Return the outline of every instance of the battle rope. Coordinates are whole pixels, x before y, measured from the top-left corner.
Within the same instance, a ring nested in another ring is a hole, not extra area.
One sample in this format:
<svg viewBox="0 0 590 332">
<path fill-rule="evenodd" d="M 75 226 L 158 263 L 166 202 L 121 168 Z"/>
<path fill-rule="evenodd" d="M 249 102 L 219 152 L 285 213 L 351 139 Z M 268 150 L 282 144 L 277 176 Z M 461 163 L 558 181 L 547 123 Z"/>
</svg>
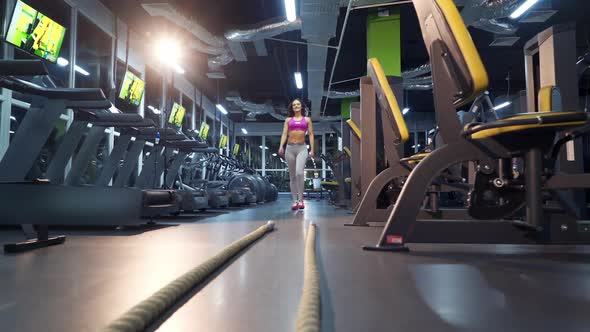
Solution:
<svg viewBox="0 0 590 332">
<path fill-rule="evenodd" d="M 305 248 L 304 283 L 296 321 L 296 332 L 320 332 L 320 313 L 321 305 L 320 282 L 320 275 L 317 262 L 316 253 L 316 228 L 315 224 L 311 224 L 308 231 Z"/>
<path fill-rule="evenodd" d="M 190 291 L 194 288 L 241 251 L 267 233 L 274 229 L 274 221 L 268 221 L 265 225 L 260 227 L 255 231 L 234 242 L 213 257 L 191 270 L 167 285 L 151 296 L 133 307 L 122 316 L 107 326 L 103 331 L 106 332 L 119 332 L 142 331 L 150 325 L 155 320 Z"/>
</svg>

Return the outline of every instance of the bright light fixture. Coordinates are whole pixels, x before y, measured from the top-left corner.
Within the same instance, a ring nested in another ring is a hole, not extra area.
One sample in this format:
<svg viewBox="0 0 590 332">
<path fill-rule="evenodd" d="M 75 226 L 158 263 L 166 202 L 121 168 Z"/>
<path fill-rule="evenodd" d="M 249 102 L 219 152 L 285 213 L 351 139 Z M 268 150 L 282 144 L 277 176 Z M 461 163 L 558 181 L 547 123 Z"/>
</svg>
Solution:
<svg viewBox="0 0 590 332">
<path fill-rule="evenodd" d="M 248 132 L 245 128 L 241 128 L 242 133 L 246 135 L 247 133 L 248 135 Z"/>
<path fill-rule="evenodd" d="M 16 121 L 16 117 L 12 116 L 10 116 L 10 118 L 12 121 Z"/>
<path fill-rule="evenodd" d="M 303 87 L 303 85 L 302 76 L 300 72 L 295 72 L 294 75 L 295 80 L 297 89 L 302 89 Z"/>
<path fill-rule="evenodd" d="M 180 57 L 180 53 L 182 48 L 179 42 L 173 39 L 163 38 L 156 45 L 155 51 L 157 56 L 161 62 L 173 69 L 179 74 L 184 74 L 185 70 L 177 63 Z"/>
<path fill-rule="evenodd" d="M 15 134 L 15 131 L 11 131 L 13 130 L 9 131 L 10 134 Z"/>
<path fill-rule="evenodd" d="M 407 114 L 410 110 L 411 109 L 407 107 L 402 110 L 403 115 Z"/>
<path fill-rule="evenodd" d="M 165 63 L 176 63 L 176 61 L 179 57 L 179 55 L 181 48 L 180 44 L 175 40 L 166 38 L 162 38 L 156 45 L 156 53 L 160 60 Z"/>
<path fill-rule="evenodd" d="M 217 104 L 216 107 L 222 114 L 228 114 L 227 110 L 225 109 L 223 105 L 219 104 Z"/>
<path fill-rule="evenodd" d="M 493 110 L 499 110 L 504 108 L 512 104 L 510 103 L 512 102 L 505 102 L 503 103 L 502 103 L 494 107 Z"/>
<path fill-rule="evenodd" d="M 68 66 L 69 65 L 69 61 L 66 59 L 62 57 L 59 57 L 57 60 L 57 64 L 62 67 Z"/>
<path fill-rule="evenodd" d="M 75 67 L 75 71 L 76 71 L 85 76 L 89 76 L 90 74 L 89 72 L 82 68 L 77 65 Z"/>
<path fill-rule="evenodd" d="M 266 147 L 265 147 L 261 145 L 260 144 L 259 148 L 262 149 L 268 150 L 270 148 Z"/>
<path fill-rule="evenodd" d="M 179 65 L 178 64 L 174 64 L 174 68 L 177 73 L 182 75 L 185 74 L 185 70 Z"/>
<path fill-rule="evenodd" d="M 539 1 L 537 0 L 527 0 L 514 11 L 510 16 L 511 19 L 516 19 L 520 17 L 522 15 L 528 10 L 535 4 Z"/>
<path fill-rule="evenodd" d="M 273 153 L 272 156 L 276 157 L 278 155 L 275 153 Z"/>
<path fill-rule="evenodd" d="M 148 109 L 149 109 L 155 114 L 161 114 L 161 111 L 150 105 L 149 104 Z"/>
<path fill-rule="evenodd" d="M 296 20 L 296 11 L 295 0 L 285 0 L 285 8 L 287 19 L 290 22 L 292 22 Z"/>
</svg>

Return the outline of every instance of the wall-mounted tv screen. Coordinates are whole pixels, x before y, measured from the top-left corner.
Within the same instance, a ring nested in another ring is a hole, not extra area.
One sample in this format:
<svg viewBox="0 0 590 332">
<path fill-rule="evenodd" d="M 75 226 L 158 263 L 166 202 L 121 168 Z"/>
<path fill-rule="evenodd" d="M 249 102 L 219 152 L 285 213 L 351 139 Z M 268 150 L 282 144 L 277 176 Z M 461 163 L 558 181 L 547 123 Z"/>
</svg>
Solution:
<svg viewBox="0 0 590 332">
<path fill-rule="evenodd" d="M 145 82 L 131 72 L 127 71 L 123 80 L 119 94 L 119 98 L 133 105 L 137 106 L 140 104 L 145 88 Z"/>
<path fill-rule="evenodd" d="M 219 149 L 223 149 L 226 148 L 228 140 L 228 136 L 227 136 L 223 134 L 222 133 L 219 145 Z"/>
<path fill-rule="evenodd" d="M 184 107 L 183 107 L 179 104 L 175 102 L 173 105 L 168 122 L 176 126 L 181 127 L 183 122 L 184 116 L 186 111 Z"/>
<path fill-rule="evenodd" d="M 57 62 L 64 38 L 66 29 L 62 26 L 40 12 L 20 0 L 16 4 L 12 16 L 5 38 L 7 42 L 25 51 L 47 60 L 53 63 Z"/>
<path fill-rule="evenodd" d="M 210 126 L 206 123 L 204 121 L 201 125 L 199 135 L 201 138 L 206 140 L 208 137 L 209 130 Z"/>
</svg>

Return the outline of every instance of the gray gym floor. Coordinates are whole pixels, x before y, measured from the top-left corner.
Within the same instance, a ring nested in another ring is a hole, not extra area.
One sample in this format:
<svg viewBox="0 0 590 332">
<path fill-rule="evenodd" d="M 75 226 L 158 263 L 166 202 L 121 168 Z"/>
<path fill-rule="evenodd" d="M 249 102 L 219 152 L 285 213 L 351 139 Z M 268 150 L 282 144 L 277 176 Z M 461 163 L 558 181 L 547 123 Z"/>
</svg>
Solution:
<svg viewBox="0 0 590 332">
<path fill-rule="evenodd" d="M 167 331 L 292 331 L 303 280 L 304 230 L 310 221 L 318 223 L 318 249 L 322 279 L 322 331 L 589 331 L 590 322 L 590 249 L 581 247 L 545 247 L 446 245 L 415 245 L 409 254 L 363 252 L 360 246 L 377 241 L 380 228 L 353 228 L 341 226 L 351 218 L 342 210 L 336 210 L 325 202 L 309 201 L 304 212 L 290 212 L 288 199 L 248 209 L 237 209 L 227 213 L 202 215 L 164 221 L 164 227 L 120 230 L 98 229 L 74 230 L 54 230 L 53 234 L 68 234 L 67 244 L 18 255 L 0 255 L 0 331 L 96 331 L 176 277 L 213 255 L 220 249 L 271 219 L 277 222 L 277 230 L 258 241 L 201 289 L 197 290 L 152 330 Z M 0 244 L 22 239 L 16 229 L 0 228 Z"/>
</svg>

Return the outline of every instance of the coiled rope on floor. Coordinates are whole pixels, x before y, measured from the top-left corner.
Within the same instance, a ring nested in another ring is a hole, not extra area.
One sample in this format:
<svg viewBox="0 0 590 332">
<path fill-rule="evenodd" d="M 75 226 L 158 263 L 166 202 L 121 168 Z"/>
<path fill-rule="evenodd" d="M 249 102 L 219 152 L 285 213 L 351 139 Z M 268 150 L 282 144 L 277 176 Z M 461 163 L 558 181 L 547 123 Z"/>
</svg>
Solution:
<svg viewBox="0 0 590 332">
<path fill-rule="evenodd" d="M 320 276 L 317 262 L 316 251 L 316 225 L 311 223 L 308 232 L 305 247 L 304 280 L 302 295 L 299 305 L 296 322 L 296 332 L 320 332 L 321 305 Z"/>
<path fill-rule="evenodd" d="M 274 229 L 274 221 L 268 221 L 267 223 L 256 230 L 229 245 L 217 254 L 203 263 L 184 274 L 132 308 L 105 328 L 102 332 L 120 332 L 143 331 L 161 315 L 190 291 L 207 278 L 241 251 L 255 241 Z"/>
</svg>

